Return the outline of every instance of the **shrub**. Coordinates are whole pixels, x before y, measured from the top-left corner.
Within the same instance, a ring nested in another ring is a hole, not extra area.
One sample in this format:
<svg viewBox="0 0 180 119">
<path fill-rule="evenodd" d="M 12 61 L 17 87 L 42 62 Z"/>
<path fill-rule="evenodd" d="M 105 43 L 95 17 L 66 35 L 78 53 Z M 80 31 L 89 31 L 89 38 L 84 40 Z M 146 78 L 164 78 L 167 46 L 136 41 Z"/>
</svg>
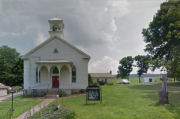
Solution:
<svg viewBox="0 0 180 119">
<path fill-rule="evenodd" d="M 94 83 L 94 86 L 97 86 L 97 83 Z"/>
<path fill-rule="evenodd" d="M 88 74 L 88 86 L 94 85 L 93 84 L 93 80 L 90 74 Z"/>
<path fill-rule="evenodd" d="M 10 94 L 11 93 L 11 89 L 10 91 L 8 87 L 7 90 L 7 94 Z"/>
<path fill-rule="evenodd" d="M 59 118 L 68 119 L 74 119 L 76 115 L 76 114 L 74 110 L 71 110 L 67 108 L 63 108 L 60 110 L 56 110 L 56 105 L 54 104 L 52 105 L 50 105 L 42 109 L 38 112 L 33 115 L 33 116 L 27 118 L 30 119 L 61 119 Z"/>
<path fill-rule="evenodd" d="M 60 97 L 65 97 L 66 95 L 67 94 L 63 91 L 60 91 L 59 96 Z"/>
<path fill-rule="evenodd" d="M 99 81 L 100 86 L 101 85 L 105 85 L 106 82 L 102 80 L 103 81 Z"/>
<path fill-rule="evenodd" d="M 85 93 L 87 91 L 84 89 L 80 89 L 79 93 L 80 92 L 81 93 Z"/>
<path fill-rule="evenodd" d="M 107 83 L 109 84 L 107 85 L 114 85 L 114 82 L 112 81 Z"/>
</svg>

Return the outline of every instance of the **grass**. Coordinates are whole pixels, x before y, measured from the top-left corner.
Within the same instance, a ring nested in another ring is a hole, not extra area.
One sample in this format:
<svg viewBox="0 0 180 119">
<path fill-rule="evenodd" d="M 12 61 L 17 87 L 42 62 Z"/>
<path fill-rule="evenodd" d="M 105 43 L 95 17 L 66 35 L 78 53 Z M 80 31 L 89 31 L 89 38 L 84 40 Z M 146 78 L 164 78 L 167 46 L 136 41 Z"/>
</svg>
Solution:
<svg viewBox="0 0 180 119">
<path fill-rule="evenodd" d="M 16 101 L 13 101 L 13 106 L 14 110 L 13 115 L 12 117 L 14 118 L 19 116 L 25 112 L 30 108 L 34 106 L 35 106 L 43 101 L 44 100 L 37 100 L 28 98 L 29 97 L 21 96 L 23 97 L 18 97 L 12 98 Z M 6 99 L 5 101 L 7 102 L 0 102 L 0 118 L 2 118 L 6 113 L 9 109 L 11 109 L 12 104 L 11 99 Z M 27 100 L 23 100 L 25 99 L 27 98 L 29 99 Z"/>
<path fill-rule="evenodd" d="M 30 96 L 22 96 L 20 97 L 15 97 L 14 96 L 13 101 L 21 101 L 30 99 Z M 9 98 L 2 101 L 5 101 L 3 102 L 8 101 L 12 101 L 12 98 Z"/>
<path fill-rule="evenodd" d="M 112 119 L 116 118 L 127 119 L 176 119 L 180 118 L 180 94 L 179 96 L 180 90 L 176 89 L 168 88 L 167 89 L 169 93 L 169 101 L 172 102 L 168 105 L 159 105 L 158 100 L 158 91 L 162 88 L 160 87 L 138 84 L 134 83 L 136 84 L 122 85 L 106 86 L 102 86 L 103 96 L 102 100 L 103 102 L 101 105 L 99 101 L 89 101 L 87 106 L 86 104 L 86 100 L 85 95 L 74 97 L 60 99 L 59 103 L 60 101 L 61 106 L 71 108 L 69 109 L 74 109 L 77 114 L 77 118 L 80 119 Z M 56 100 L 55 100 L 50 104 L 56 104 Z"/>
<path fill-rule="evenodd" d="M 139 77 L 130 77 L 129 79 L 132 85 L 133 84 L 148 84 L 157 85 L 161 85 L 162 83 L 163 82 L 159 79 L 163 77 L 154 77 L 154 81 L 156 82 L 139 83 Z M 168 86 L 179 86 L 180 88 L 180 81 L 175 81 L 175 83 L 173 78 L 168 78 L 167 85 Z M 123 79 L 118 78 L 120 79 L 114 79 L 115 84 L 117 80 L 118 81 L 122 80 Z"/>
</svg>

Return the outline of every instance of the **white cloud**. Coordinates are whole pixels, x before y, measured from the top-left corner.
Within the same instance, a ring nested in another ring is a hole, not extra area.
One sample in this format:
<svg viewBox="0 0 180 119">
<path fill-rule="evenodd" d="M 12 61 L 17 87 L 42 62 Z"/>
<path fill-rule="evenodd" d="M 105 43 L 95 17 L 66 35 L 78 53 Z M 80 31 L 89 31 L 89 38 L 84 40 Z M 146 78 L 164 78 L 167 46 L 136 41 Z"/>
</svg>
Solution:
<svg viewBox="0 0 180 119">
<path fill-rule="evenodd" d="M 94 62 L 89 65 L 88 69 L 90 73 L 97 72 L 108 72 L 112 71 L 112 74 L 117 74 L 117 69 L 118 71 L 117 67 L 118 69 L 118 61 L 110 57 L 106 56 L 105 56 L 100 60 L 98 60 Z"/>
<path fill-rule="evenodd" d="M 39 30 L 38 32 L 38 36 L 39 37 L 35 38 L 35 45 L 38 45 L 46 40 L 47 40 L 43 33 Z"/>
<path fill-rule="evenodd" d="M 12 32 L 0 32 L 0 36 L 5 36 L 9 35 L 16 36 L 26 35 L 27 33 L 24 31 L 18 33 Z"/>
</svg>

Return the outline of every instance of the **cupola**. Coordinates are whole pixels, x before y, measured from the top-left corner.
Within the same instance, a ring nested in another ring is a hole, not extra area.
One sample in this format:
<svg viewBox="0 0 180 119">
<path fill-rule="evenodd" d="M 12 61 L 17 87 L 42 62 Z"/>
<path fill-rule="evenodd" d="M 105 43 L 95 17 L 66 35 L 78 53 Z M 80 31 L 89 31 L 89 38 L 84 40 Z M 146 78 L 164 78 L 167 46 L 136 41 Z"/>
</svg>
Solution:
<svg viewBox="0 0 180 119">
<path fill-rule="evenodd" d="M 50 25 L 50 32 L 49 30 L 50 37 L 54 35 L 56 35 L 64 39 L 64 36 L 63 32 L 64 26 L 63 20 L 58 18 L 55 18 L 48 20 Z"/>
</svg>

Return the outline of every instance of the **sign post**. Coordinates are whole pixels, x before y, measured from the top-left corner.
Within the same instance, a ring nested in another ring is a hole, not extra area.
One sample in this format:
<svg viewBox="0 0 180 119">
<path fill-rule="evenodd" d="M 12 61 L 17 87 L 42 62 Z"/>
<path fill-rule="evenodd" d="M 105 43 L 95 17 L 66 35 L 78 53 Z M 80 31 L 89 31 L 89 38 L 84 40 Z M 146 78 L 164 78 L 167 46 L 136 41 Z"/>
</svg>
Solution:
<svg viewBox="0 0 180 119">
<path fill-rule="evenodd" d="M 102 92 L 99 86 L 88 86 L 86 89 L 86 104 L 87 106 L 87 101 L 100 101 L 102 104 Z"/>
</svg>

